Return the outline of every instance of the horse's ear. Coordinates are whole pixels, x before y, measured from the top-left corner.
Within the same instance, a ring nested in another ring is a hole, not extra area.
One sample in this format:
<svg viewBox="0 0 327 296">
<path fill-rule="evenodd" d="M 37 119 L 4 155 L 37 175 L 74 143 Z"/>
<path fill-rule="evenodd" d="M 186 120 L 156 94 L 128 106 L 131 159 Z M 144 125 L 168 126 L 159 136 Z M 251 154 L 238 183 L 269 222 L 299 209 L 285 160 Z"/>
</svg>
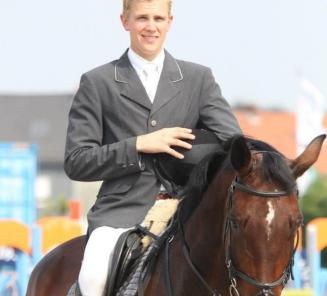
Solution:
<svg viewBox="0 0 327 296">
<path fill-rule="evenodd" d="M 239 172 L 240 175 L 243 175 L 246 171 L 247 173 L 251 160 L 251 153 L 249 148 L 248 147 L 246 140 L 243 136 L 236 136 L 233 140 L 232 142 L 231 151 L 230 157 L 231 163 L 234 169 Z"/>
<path fill-rule="evenodd" d="M 290 166 L 293 172 L 294 177 L 297 178 L 303 174 L 309 167 L 315 163 L 319 156 L 322 146 L 323 143 L 327 135 L 323 134 L 313 139 L 303 152 L 294 160 L 292 161 Z"/>
</svg>

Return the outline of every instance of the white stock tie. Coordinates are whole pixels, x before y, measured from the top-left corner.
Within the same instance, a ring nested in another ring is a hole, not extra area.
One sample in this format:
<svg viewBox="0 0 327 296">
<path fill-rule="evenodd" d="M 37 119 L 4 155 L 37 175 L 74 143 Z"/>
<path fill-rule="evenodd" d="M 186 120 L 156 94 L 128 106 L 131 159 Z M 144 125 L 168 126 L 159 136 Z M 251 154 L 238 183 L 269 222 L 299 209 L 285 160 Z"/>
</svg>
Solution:
<svg viewBox="0 0 327 296">
<path fill-rule="evenodd" d="M 151 101 L 153 103 L 156 92 L 159 79 L 159 75 L 157 67 L 157 65 L 152 63 L 149 63 L 145 65 L 143 71 L 144 76 L 144 80 L 143 83 L 149 98 Z"/>
</svg>

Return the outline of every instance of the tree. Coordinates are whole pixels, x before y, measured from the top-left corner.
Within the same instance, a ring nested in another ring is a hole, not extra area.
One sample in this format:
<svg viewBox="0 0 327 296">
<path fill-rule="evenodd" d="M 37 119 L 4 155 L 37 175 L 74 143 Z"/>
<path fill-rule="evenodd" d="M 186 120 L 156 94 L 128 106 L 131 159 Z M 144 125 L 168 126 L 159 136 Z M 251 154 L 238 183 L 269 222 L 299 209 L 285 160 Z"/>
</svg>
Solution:
<svg viewBox="0 0 327 296">
<path fill-rule="evenodd" d="M 304 218 L 304 223 L 305 225 L 314 218 L 319 217 L 327 217 L 327 176 L 317 175 L 316 179 L 311 185 L 305 194 L 301 197 L 301 201 L 300 201 L 303 214 Z"/>
<path fill-rule="evenodd" d="M 301 198 L 300 203 L 304 219 L 304 224 L 305 226 L 313 219 L 317 217 L 327 217 L 327 176 L 317 175 L 317 177 L 311 185 L 307 191 Z M 327 247 L 322 252 L 322 266 L 327 268 Z"/>
</svg>

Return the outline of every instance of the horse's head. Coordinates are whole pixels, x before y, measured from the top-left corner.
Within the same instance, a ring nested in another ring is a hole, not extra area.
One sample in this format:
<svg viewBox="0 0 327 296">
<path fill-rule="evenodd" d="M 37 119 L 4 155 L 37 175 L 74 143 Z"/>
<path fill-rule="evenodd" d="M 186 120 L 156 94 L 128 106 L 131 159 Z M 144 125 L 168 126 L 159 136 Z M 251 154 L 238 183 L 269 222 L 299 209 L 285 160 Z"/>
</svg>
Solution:
<svg viewBox="0 0 327 296">
<path fill-rule="evenodd" d="M 302 222 L 302 216 L 299 208 L 296 178 L 303 174 L 318 158 L 325 135 L 316 138 L 311 142 L 303 153 L 294 160 L 288 160 L 276 150 L 264 142 L 247 139 L 241 136 L 233 139 L 230 151 L 230 161 L 236 172 L 236 176 L 230 188 L 228 203 L 228 214 L 225 233 L 226 263 L 229 271 L 231 295 L 279 295 L 291 274 L 292 262 L 298 236 L 297 232 Z"/>
</svg>

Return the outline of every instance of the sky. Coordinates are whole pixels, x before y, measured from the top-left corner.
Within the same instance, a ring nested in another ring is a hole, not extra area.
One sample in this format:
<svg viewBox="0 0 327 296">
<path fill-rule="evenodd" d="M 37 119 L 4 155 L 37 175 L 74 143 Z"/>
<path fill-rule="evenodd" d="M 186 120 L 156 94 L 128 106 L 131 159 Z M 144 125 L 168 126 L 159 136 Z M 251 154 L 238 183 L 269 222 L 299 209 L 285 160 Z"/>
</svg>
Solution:
<svg viewBox="0 0 327 296">
<path fill-rule="evenodd" d="M 173 10 L 174 20 L 166 44 L 166 49 L 176 58 L 203 64 L 211 68 L 226 98 L 232 105 L 239 104 L 257 105 L 264 108 L 293 109 L 301 92 L 299 78 L 303 77 L 309 80 L 326 96 L 327 90 L 327 0 L 254 0 L 242 1 L 230 0 L 226 1 L 206 0 L 173 0 Z M 0 94 L 41 94 L 72 93 L 76 91 L 82 73 L 119 57 L 129 45 L 128 33 L 123 30 L 119 18 L 122 0 L 0 0 Z"/>
</svg>

